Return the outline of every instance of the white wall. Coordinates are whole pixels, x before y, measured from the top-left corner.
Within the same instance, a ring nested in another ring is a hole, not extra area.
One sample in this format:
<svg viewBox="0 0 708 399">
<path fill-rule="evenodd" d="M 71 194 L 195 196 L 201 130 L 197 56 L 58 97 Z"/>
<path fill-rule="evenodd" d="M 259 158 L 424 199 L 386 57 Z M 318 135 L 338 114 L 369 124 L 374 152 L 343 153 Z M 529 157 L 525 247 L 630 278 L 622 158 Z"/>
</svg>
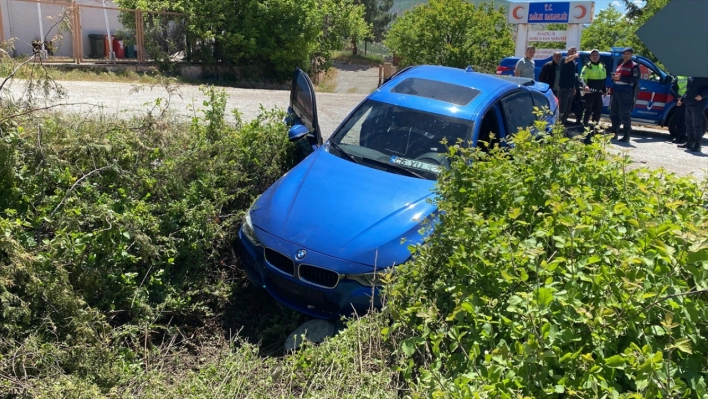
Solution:
<svg viewBox="0 0 708 399">
<path fill-rule="evenodd" d="M 0 0 L 0 9 L 2 13 L 5 41 L 14 38 L 15 54 L 20 55 L 31 54 L 33 50 L 31 44 L 33 40 L 38 40 L 40 36 L 39 14 L 37 8 L 37 3 L 17 0 Z M 106 34 L 106 20 L 103 9 L 81 8 L 82 43 L 84 59 L 88 57 L 90 52 L 90 46 L 88 34 Z M 44 34 L 48 42 L 57 32 L 57 27 L 52 28 L 66 7 L 70 6 L 70 2 L 65 6 L 59 4 L 40 4 Z M 71 32 L 62 32 L 63 37 L 58 50 L 54 55 L 71 58 L 73 53 L 72 37 Z M 107 10 L 106 12 L 111 34 L 115 34 L 117 29 L 124 29 L 118 20 L 119 12 L 114 10 Z M 83 4 L 101 6 L 103 2 L 95 0 L 76 0 L 77 5 Z M 106 1 L 106 7 L 117 7 L 110 1 Z"/>
</svg>

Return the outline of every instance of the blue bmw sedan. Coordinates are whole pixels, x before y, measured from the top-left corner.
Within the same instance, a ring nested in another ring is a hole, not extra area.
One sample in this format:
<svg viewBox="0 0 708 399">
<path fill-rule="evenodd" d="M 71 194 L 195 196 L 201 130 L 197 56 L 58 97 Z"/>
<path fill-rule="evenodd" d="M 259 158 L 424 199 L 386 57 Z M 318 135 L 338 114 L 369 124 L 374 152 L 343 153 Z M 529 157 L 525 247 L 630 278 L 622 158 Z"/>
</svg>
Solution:
<svg viewBox="0 0 708 399">
<path fill-rule="evenodd" d="M 287 121 L 290 125 L 289 138 L 309 155 L 262 194 L 245 214 L 239 235 L 244 266 L 252 283 L 263 287 L 279 302 L 314 317 L 331 319 L 381 306 L 378 294 L 382 275 L 410 259 L 409 245 L 423 242 L 422 222 L 429 217 L 435 217 L 434 188 L 439 172 L 451 166 L 447 156 L 447 145 L 455 144 L 477 146 L 504 145 L 504 139 L 542 119 L 551 125 L 557 113 L 557 102 L 548 85 L 524 78 L 489 75 L 461 69 L 437 66 L 417 66 L 401 70 L 365 99 L 347 116 L 327 141 L 323 139 L 318 122 L 314 88 L 308 76 L 299 69 L 294 72 Z M 544 115 L 534 111 L 534 107 L 551 110 Z"/>
</svg>

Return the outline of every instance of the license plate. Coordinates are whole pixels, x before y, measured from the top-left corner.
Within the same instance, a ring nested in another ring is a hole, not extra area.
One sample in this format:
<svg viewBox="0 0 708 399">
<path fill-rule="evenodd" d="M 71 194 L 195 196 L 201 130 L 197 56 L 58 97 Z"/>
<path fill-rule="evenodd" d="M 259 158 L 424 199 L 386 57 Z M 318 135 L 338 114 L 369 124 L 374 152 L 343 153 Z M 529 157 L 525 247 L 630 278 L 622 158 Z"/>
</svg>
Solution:
<svg viewBox="0 0 708 399">
<path fill-rule="evenodd" d="M 435 165 L 425 162 L 394 156 L 392 156 L 389 161 L 390 163 L 403 166 L 421 170 L 429 171 L 435 173 L 439 173 L 441 169 L 440 165 Z"/>
</svg>

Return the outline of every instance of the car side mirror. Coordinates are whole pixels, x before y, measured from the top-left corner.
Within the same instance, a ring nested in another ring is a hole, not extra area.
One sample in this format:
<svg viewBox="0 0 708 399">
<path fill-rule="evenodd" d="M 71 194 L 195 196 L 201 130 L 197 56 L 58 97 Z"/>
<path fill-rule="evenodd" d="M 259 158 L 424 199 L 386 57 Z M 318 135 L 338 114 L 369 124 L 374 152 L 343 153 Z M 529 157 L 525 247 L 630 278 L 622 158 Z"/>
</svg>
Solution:
<svg viewBox="0 0 708 399">
<path fill-rule="evenodd" d="M 295 142 L 301 139 L 306 136 L 309 132 L 309 129 L 305 126 L 301 124 L 295 124 L 289 129 L 288 133 L 289 141 L 291 142 Z"/>
</svg>

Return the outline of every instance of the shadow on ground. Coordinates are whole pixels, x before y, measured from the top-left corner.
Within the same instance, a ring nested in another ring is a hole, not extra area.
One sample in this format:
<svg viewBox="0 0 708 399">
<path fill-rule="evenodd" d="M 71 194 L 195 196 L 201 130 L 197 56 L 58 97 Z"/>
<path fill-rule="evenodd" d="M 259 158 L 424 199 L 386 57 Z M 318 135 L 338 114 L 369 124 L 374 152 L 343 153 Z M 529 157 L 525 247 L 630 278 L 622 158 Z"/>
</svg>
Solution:
<svg viewBox="0 0 708 399">
<path fill-rule="evenodd" d="M 334 61 L 332 65 L 336 69 L 349 72 L 354 72 L 365 71 L 373 68 L 377 68 L 377 66 L 368 64 L 350 63 L 339 61 Z"/>
<path fill-rule="evenodd" d="M 238 336 L 250 343 L 259 345 L 260 349 L 259 354 L 264 357 L 282 356 L 286 339 L 297 327 L 312 318 L 281 305 L 271 297 L 264 288 L 255 286 L 249 281 L 247 275 L 240 265 L 240 260 L 235 259 L 235 271 L 229 303 L 224 311 L 223 328 L 225 336 L 230 337 Z"/>
</svg>

